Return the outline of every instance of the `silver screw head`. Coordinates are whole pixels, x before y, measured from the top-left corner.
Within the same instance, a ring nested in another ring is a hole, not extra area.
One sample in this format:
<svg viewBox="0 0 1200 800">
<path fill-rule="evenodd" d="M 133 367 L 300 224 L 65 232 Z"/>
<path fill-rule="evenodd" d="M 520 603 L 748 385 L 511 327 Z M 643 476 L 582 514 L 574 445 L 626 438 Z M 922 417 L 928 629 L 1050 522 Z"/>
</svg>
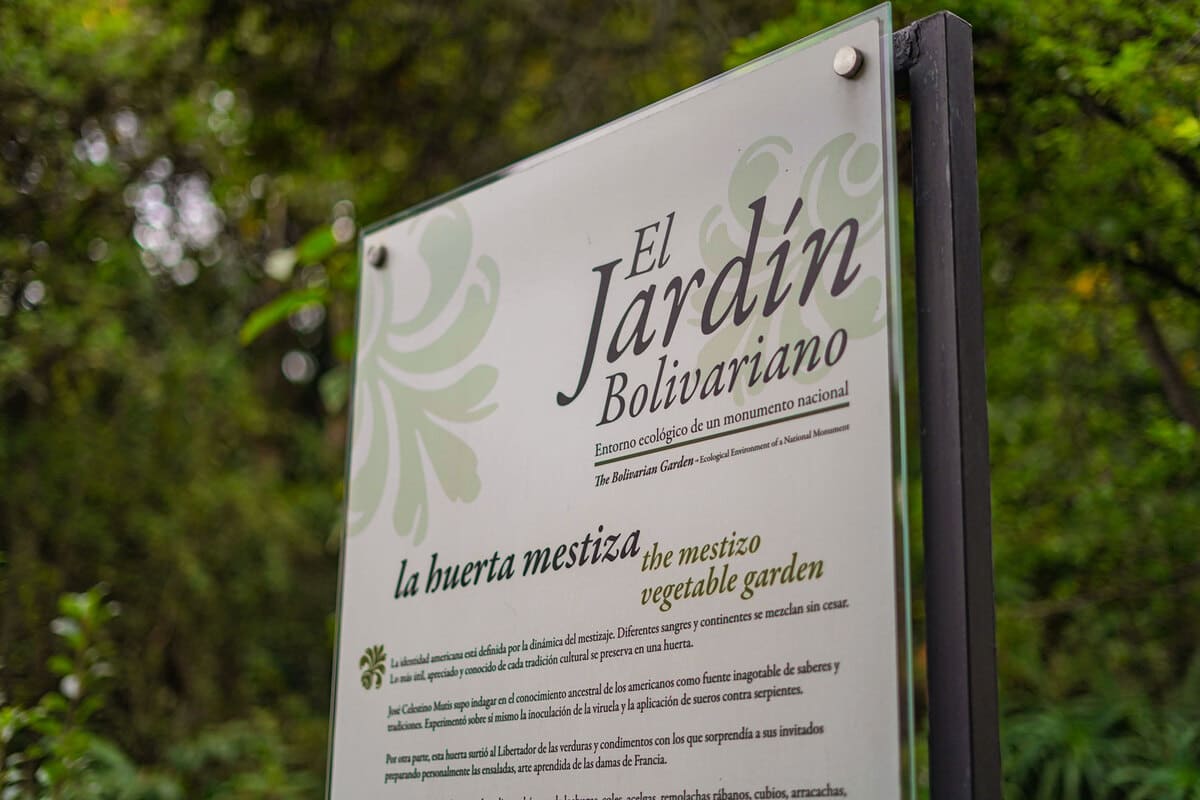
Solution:
<svg viewBox="0 0 1200 800">
<path fill-rule="evenodd" d="M 387 248 L 383 245 L 374 245 L 367 248 L 366 257 L 369 264 L 376 268 L 381 268 L 386 265 L 387 257 Z"/>
<path fill-rule="evenodd" d="M 864 56 L 858 49 L 850 46 L 843 46 L 837 50 L 833 63 L 833 68 L 836 74 L 847 79 L 852 79 L 858 74 L 864 64 Z"/>
</svg>

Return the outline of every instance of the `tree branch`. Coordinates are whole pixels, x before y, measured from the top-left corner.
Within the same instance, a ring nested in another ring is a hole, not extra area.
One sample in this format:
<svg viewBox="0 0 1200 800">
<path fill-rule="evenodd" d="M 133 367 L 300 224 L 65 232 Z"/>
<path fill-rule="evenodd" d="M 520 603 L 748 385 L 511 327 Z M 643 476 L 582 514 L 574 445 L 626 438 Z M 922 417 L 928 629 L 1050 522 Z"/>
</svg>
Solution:
<svg viewBox="0 0 1200 800">
<path fill-rule="evenodd" d="M 1093 95 L 1067 91 L 1068 96 L 1074 100 L 1084 112 L 1107 120 L 1128 131 L 1134 131 L 1137 127 L 1136 123 L 1125 116 L 1121 111 L 1102 101 Z M 1187 156 L 1158 143 L 1146 135 L 1147 140 L 1160 158 L 1174 166 L 1184 180 L 1195 190 L 1200 191 L 1200 165 Z"/>
<path fill-rule="evenodd" d="M 1081 247 L 1090 258 L 1100 261 L 1109 262 L 1115 261 L 1125 268 L 1138 272 L 1179 292 L 1192 300 L 1200 301 L 1200 286 L 1190 283 L 1182 277 L 1168 264 L 1159 260 L 1134 259 L 1111 251 L 1098 245 L 1092 237 L 1085 234 L 1080 237 Z"/>
<path fill-rule="evenodd" d="M 1090 592 L 1082 592 L 1060 599 L 1029 602 L 1015 611 L 1026 618 L 1043 619 L 1063 614 L 1073 614 L 1105 603 L 1123 601 L 1130 596 L 1142 596 L 1148 593 L 1159 591 L 1182 592 L 1191 583 L 1200 578 L 1200 564 L 1189 564 L 1179 569 L 1167 579 L 1156 578 L 1125 584 L 1110 584 Z"/>
<path fill-rule="evenodd" d="M 1160 378 L 1168 406 L 1177 417 L 1194 429 L 1200 430 L 1200 410 L 1195 401 L 1192 391 L 1170 352 L 1148 305 L 1144 300 L 1135 299 L 1134 304 L 1137 317 L 1136 324 L 1137 335 Z"/>
<path fill-rule="evenodd" d="M 1194 300 L 1200 301 L 1200 288 L 1186 281 L 1167 265 L 1157 262 L 1150 263 L 1137 260 L 1126 260 L 1122 262 L 1131 268 L 1165 284 Z"/>
</svg>

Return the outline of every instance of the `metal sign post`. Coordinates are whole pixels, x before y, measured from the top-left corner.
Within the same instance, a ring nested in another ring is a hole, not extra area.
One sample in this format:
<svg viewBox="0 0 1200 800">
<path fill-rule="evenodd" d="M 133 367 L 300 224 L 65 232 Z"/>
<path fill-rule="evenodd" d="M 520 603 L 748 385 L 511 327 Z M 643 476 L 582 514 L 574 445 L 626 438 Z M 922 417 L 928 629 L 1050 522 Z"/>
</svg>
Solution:
<svg viewBox="0 0 1200 800">
<path fill-rule="evenodd" d="M 908 75 L 912 122 L 921 423 L 930 734 L 929 752 L 931 789 L 934 800 L 999 800 L 1001 792 L 991 540 L 989 471 L 971 27 L 950 12 L 938 12 L 894 33 L 895 70 Z"/>
</svg>

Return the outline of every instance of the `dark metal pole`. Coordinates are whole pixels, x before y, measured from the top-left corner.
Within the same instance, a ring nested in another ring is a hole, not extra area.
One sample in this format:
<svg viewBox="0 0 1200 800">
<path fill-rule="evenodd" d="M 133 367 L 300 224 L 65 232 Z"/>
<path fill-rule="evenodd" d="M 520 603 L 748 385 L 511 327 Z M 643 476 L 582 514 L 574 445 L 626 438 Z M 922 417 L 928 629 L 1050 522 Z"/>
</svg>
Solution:
<svg viewBox="0 0 1200 800">
<path fill-rule="evenodd" d="M 907 71 L 912 122 L 923 492 L 931 792 L 934 800 L 1000 800 L 1001 788 L 991 536 L 990 491 L 971 28 L 965 21 L 946 11 L 920 20 L 895 35 L 897 69 Z"/>
</svg>

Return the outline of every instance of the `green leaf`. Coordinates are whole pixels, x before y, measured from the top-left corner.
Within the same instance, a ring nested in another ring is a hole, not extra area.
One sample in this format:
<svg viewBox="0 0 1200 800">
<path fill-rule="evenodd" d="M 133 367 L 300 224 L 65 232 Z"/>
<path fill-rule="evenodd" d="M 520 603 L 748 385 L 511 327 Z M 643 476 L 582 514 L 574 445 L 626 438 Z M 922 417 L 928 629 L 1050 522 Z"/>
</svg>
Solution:
<svg viewBox="0 0 1200 800">
<path fill-rule="evenodd" d="M 316 263 L 325 258 L 337 248 L 338 244 L 333 234 L 331 226 L 325 225 L 311 231 L 294 247 L 297 263 L 303 265 Z"/>
<path fill-rule="evenodd" d="M 61 677 L 71 673 L 75 667 L 70 659 L 62 655 L 54 655 L 47 662 L 48 666 L 53 673 Z"/>
<path fill-rule="evenodd" d="M 334 414 L 340 413 L 345 406 L 348 398 L 350 383 L 350 369 L 345 365 L 339 365 L 322 375 L 317 386 L 327 413 Z"/>
<path fill-rule="evenodd" d="M 239 339 L 243 345 L 248 345 L 270 328 L 282 321 L 295 312 L 307 306 L 326 302 L 328 298 L 328 291 L 324 286 L 290 291 L 253 312 L 243 325 L 239 333 Z"/>
</svg>

